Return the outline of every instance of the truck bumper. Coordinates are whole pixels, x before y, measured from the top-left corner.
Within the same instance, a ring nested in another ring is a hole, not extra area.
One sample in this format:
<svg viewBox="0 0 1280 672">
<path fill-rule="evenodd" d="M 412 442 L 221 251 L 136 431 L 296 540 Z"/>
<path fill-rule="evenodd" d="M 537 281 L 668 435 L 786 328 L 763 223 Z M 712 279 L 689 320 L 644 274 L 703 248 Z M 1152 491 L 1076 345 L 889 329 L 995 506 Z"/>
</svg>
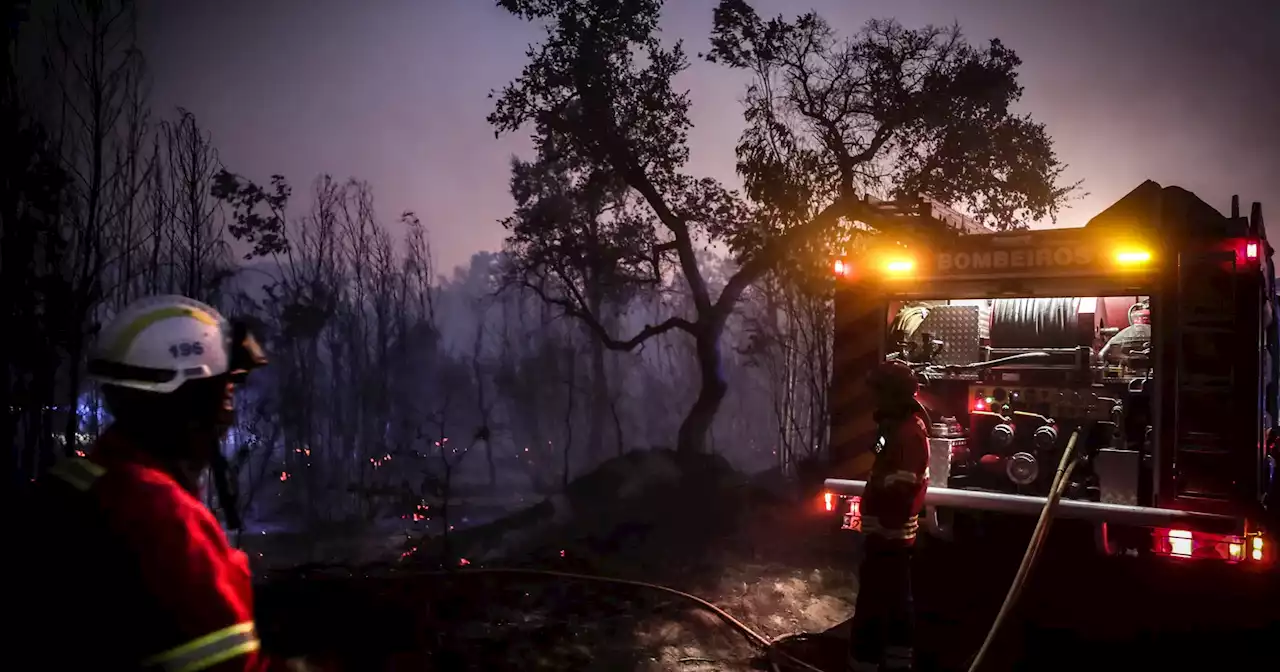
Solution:
<svg viewBox="0 0 1280 672">
<path fill-rule="evenodd" d="M 1058 504 L 1055 517 L 1108 523 L 1138 527 L 1157 527 L 1229 532 L 1241 523 L 1233 517 L 1198 512 L 1063 499 Z M 1018 495 L 983 491 L 963 490 L 931 486 L 926 491 L 925 505 L 931 507 L 944 507 L 1034 516 L 1040 513 L 1047 501 L 1045 497 Z M 826 479 L 825 491 L 844 496 L 861 496 L 866 488 L 866 480 Z"/>
</svg>

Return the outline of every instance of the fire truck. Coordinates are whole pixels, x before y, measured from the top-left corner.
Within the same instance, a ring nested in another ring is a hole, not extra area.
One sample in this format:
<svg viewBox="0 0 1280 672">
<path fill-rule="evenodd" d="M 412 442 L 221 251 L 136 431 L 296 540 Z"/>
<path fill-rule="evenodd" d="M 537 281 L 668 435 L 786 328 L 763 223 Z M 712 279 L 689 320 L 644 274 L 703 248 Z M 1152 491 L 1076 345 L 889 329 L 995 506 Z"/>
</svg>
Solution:
<svg viewBox="0 0 1280 672">
<path fill-rule="evenodd" d="M 877 236 L 856 256 L 835 261 L 835 338 L 826 508 L 848 529 L 857 529 L 859 499 L 880 437 L 863 377 L 878 362 L 891 357 L 911 365 L 922 381 L 920 400 L 930 419 L 930 480 L 923 523 L 931 535 L 947 538 L 956 528 L 949 522 L 970 516 L 1037 515 L 1054 499 L 1056 517 L 1089 521 L 1101 553 L 1207 559 L 1259 568 L 1274 567 L 1280 527 L 1276 440 L 1280 423 L 1280 346 L 1274 266 L 1259 203 L 1243 217 L 1237 196 L 1227 217 L 1188 191 L 1147 181 L 1082 227 L 973 233 L 946 226 L 907 227 Z"/>
</svg>

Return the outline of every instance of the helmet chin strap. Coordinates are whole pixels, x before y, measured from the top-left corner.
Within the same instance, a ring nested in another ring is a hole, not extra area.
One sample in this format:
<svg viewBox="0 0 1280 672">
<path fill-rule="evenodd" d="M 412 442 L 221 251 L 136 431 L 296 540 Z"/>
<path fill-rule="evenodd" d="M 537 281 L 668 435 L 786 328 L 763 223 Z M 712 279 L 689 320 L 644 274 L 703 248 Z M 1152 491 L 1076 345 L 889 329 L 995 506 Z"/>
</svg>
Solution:
<svg viewBox="0 0 1280 672">
<path fill-rule="evenodd" d="M 926 407 L 920 402 L 918 398 L 915 398 L 914 401 L 916 408 L 915 412 L 921 413 L 924 416 L 926 427 L 932 427 L 932 422 L 931 415 Z"/>
<path fill-rule="evenodd" d="M 200 478 L 207 465 L 200 461 L 181 458 L 172 458 L 163 461 L 166 470 L 181 486 L 194 496 L 199 497 Z"/>
<path fill-rule="evenodd" d="M 243 521 L 238 504 L 238 489 L 229 464 L 221 449 L 220 432 L 216 435 L 190 439 L 191 444 L 207 444 L 211 445 L 194 446 L 184 454 L 166 461 L 172 474 L 189 492 L 198 497 L 200 476 L 207 470 L 210 474 L 218 507 L 222 512 L 227 528 L 239 531 L 243 529 Z"/>
<path fill-rule="evenodd" d="M 206 434 L 202 431 L 197 431 L 198 436 L 190 437 L 188 451 L 177 460 L 176 469 L 185 472 L 182 477 L 188 481 L 183 483 L 193 494 L 197 494 L 200 475 L 207 469 L 211 477 L 218 508 L 222 511 L 224 520 L 228 528 L 239 531 L 243 529 L 243 522 L 238 503 L 238 487 L 228 461 L 221 448 L 221 438 L 225 433 L 224 428 Z"/>
<path fill-rule="evenodd" d="M 243 525 L 238 504 L 238 495 L 229 465 L 221 449 L 221 440 L 227 428 L 221 422 L 207 428 L 194 426 L 188 422 L 177 421 L 173 424 L 159 425 L 144 421 L 117 423 L 117 427 L 161 463 L 166 471 L 187 491 L 198 498 L 200 477 L 208 469 L 211 475 L 215 494 L 227 525 L 230 529 L 241 530 Z"/>
<path fill-rule="evenodd" d="M 228 528 L 239 531 L 243 530 L 243 522 L 238 505 L 238 495 L 235 480 L 231 475 L 229 463 L 221 450 L 215 450 L 209 465 L 218 502 L 218 506 L 222 511 Z"/>
<path fill-rule="evenodd" d="M 924 413 L 927 417 L 928 413 L 919 400 L 913 397 L 909 400 L 897 400 L 878 409 L 874 412 L 874 416 L 878 419 L 895 419 L 908 417 L 916 413 Z"/>
</svg>

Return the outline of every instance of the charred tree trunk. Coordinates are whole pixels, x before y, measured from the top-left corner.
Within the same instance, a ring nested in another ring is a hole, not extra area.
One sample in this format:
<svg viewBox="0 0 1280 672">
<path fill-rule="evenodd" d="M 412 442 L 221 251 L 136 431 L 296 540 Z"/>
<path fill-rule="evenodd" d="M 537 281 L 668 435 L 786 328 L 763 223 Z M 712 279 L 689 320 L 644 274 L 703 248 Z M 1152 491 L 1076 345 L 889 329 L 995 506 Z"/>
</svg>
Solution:
<svg viewBox="0 0 1280 672">
<path fill-rule="evenodd" d="M 576 358 L 571 350 L 567 358 L 568 370 L 566 380 L 566 401 L 564 417 L 564 437 L 562 451 L 561 489 L 567 489 L 571 479 L 571 455 L 573 443 L 574 414 L 576 407 L 577 373 Z M 597 424 L 593 420 L 592 427 Z"/>
<path fill-rule="evenodd" d="M 590 360 L 591 396 L 588 407 L 588 445 L 586 458 L 594 462 L 601 460 L 604 455 L 605 425 L 611 414 L 609 388 L 607 376 L 604 342 L 597 338 L 590 338 L 588 342 Z"/>
<path fill-rule="evenodd" d="M 707 438 L 717 413 L 727 394 L 728 386 L 723 374 L 720 346 L 724 322 L 701 323 L 695 334 L 695 343 L 700 382 L 699 394 L 679 428 L 677 439 L 677 451 L 684 454 L 707 453 Z"/>
<path fill-rule="evenodd" d="M 441 452 L 442 472 L 439 500 L 441 513 L 441 563 L 447 567 L 453 564 L 452 552 L 450 499 L 452 495 L 452 488 L 453 466 L 445 455 L 446 446 L 442 445 L 438 448 Z"/>
<path fill-rule="evenodd" d="M 492 441 L 486 440 L 485 445 L 485 454 L 488 486 L 491 491 L 497 491 L 497 472 L 496 463 L 492 447 Z"/>
<path fill-rule="evenodd" d="M 78 449 L 79 419 L 78 413 L 79 399 L 79 393 L 82 381 L 80 364 L 83 356 L 84 337 L 77 335 L 71 342 L 68 351 L 68 388 L 66 395 L 68 406 L 64 410 L 64 436 L 63 457 L 69 457 L 75 455 Z"/>
<path fill-rule="evenodd" d="M 611 396 L 608 401 L 608 407 L 611 417 L 615 435 L 615 440 L 616 456 L 621 457 L 625 452 L 622 422 L 619 411 L 617 399 Z"/>
</svg>

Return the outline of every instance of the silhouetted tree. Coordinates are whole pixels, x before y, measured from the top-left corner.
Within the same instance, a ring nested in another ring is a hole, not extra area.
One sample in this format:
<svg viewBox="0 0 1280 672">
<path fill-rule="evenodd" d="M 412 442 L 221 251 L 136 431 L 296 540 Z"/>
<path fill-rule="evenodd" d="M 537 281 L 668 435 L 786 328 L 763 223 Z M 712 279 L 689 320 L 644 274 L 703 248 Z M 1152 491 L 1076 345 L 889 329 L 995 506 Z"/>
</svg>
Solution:
<svg viewBox="0 0 1280 672">
<path fill-rule="evenodd" d="M 700 451 L 728 388 L 721 367 L 720 337 L 743 292 L 785 260 L 853 222 L 874 222 L 877 212 L 865 199 L 866 194 L 927 195 L 960 205 L 1006 228 L 1054 213 L 1072 188 L 1057 184 L 1062 170 L 1043 127 L 1009 109 L 1022 93 L 1016 75 L 1019 58 L 996 40 L 982 49 L 968 45 L 957 32 L 930 28 L 908 30 L 891 21 L 873 21 L 851 39 L 842 40 L 813 12 L 789 22 L 781 18 L 763 21 L 744 0 L 722 0 L 716 10 L 709 61 L 753 74 L 743 113 L 748 125 L 736 151 L 746 193 L 740 196 L 712 180 L 686 174 L 689 95 L 674 88 L 674 78 L 689 65 L 682 44 L 665 45 L 659 36 L 661 0 L 602 3 L 573 0 L 500 0 L 498 4 L 523 19 L 547 25 L 546 39 L 531 49 L 523 73 L 501 91 L 489 121 L 499 134 L 532 127 L 539 164 L 565 164 L 599 181 L 617 180 L 640 197 L 652 213 L 654 250 L 631 250 L 630 258 L 671 250 L 693 301 L 692 316 L 673 316 L 626 339 L 613 337 L 582 301 L 568 312 L 586 321 L 609 348 L 626 350 L 672 329 L 685 331 L 693 338 L 701 390 L 677 433 L 680 451 Z M 740 266 L 714 297 L 695 253 L 699 241 L 726 244 Z"/>
<path fill-rule="evenodd" d="M 217 304 L 216 294 L 231 272 L 229 249 L 225 234 L 220 201 L 213 195 L 213 187 L 223 169 L 208 133 L 202 129 L 189 111 L 179 108 L 177 121 L 163 123 L 160 128 L 164 151 L 163 161 L 157 168 L 164 177 L 168 193 L 166 198 L 169 229 L 170 271 L 170 286 L 180 293 Z"/>
<path fill-rule="evenodd" d="M 627 303 L 638 289 L 652 287 L 660 281 L 650 250 L 655 246 L 654 225 L 648 212 L 629 189 L 607 172 L 576 169 L 567 162 L 547 159 L 540 162 L 512 161 L 511 192 L 517 204 L 516 213 L 502 222 L 508 231 L 506 280 L 581 318 L 588 331 L 599 326 L 599 333 L 588 333 L 590 395 L 588 399 L 587 453 L 594 458 L 603 453 L 604 431 L 610 412 L 605 350 L 611 321 L 604 308 Z"/>
<path fill-rule="evenodd" d="M 31 476 L 50 460 L 58 442 L 68 454 L 81 444 L 78 403 L 85 346 L 96 330 L 99 310 L 124 282 L 119 261 L 130 250 L 127 238 L 145 171 L 137 156 L 147 121 L 141 91 L 143 67 L 137 44 L 135 12 L 130 0 L 79 0 L 62 3 L 37 3 L 26 22 L 26 2 L 5 9 L 6 106 L 14 112 L 4 123 L 18 133 L 4 141 L 5 160 L 30 173 L 8 186 L 11 196 L 32 188 L 5 213 L 6 289 L 20 295 L 7 318 L 36 332 L 10 369 L 22 395 L 22 469 Z M 15 40 L 17 26 L 22 26 L 28 39 Z M 15 285 L 7 282 L 20 276 L 27 279 Z"/>
<path fill-rule="evenodd" d="M 65 245 L 58 227 L 61 207 L 69 181 L 45 126 L 34 115 L 21 94 L 22 86 L 14 57 L 20 29 L 29 31 L 26 3 L 9 3 L 4 10 L 0 54 L 0 148 L 0 223 L 0 312 L 11 326 L 6 344 L 0 353 L 0 441 L 10 446 L 10 475 L 21 482 L 31 478 L 52 455 L 54 428 L 49 408 L 56 403 L 54 384 L 61 354 L 50 325 L 60 316 L 50 315 L 48 307 L 70 294 L 63 276 Z"/>
</svg>

